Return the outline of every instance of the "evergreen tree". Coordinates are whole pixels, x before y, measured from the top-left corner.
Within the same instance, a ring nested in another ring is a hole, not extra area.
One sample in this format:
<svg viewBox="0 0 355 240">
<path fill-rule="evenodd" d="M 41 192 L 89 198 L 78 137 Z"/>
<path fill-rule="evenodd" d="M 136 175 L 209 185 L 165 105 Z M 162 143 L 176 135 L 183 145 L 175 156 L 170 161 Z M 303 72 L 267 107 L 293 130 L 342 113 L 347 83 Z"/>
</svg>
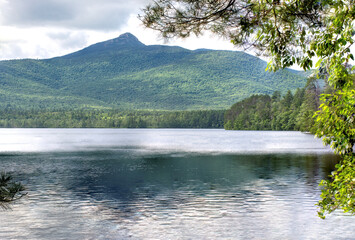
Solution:
<svg viewBox="0 0 355 240">
<path fill-rule="evenodd" d="M 0 173 L 0 207 L 7 209 L 9 208 L 9 204 L 25 195 L 20 192 L 24 191 L 24 189 L 23 184 L 17 183 L 12 181 L 12 176 L 8 174 L 4 173 Z"/>
</svg>

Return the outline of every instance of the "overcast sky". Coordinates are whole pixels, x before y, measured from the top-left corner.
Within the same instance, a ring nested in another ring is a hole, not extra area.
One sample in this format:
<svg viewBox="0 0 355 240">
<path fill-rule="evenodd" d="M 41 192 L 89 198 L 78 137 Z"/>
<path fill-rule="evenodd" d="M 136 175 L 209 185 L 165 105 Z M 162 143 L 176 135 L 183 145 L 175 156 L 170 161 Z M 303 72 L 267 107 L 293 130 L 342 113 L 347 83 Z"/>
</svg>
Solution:
<svg viewBox="0 0 355 240">
<path fill-rule="evenodd" d="M 34 58 L 49 58 L 66 54 L 83 48 L 97 42 L 103 41 L 117 37 L 122 33 L 129 32 L 133 34 L 142 42 L 147 45 L 156 44 L 165 44 L 163 40 L 159 38 L 158 33 L 152 30 L 143 27 L 137 17 L 141 11 L 151 0 L 0 0 L 0 60 L 9 59 Z M 230 42 L 208 35 L 206 35 L 199 39 L 193 38 L 182 40 L 175 40 L 168 43 L 170 45 L 176 45 L 191 49 L 203 48 L 216 49 L 236 50 Z"/>
</svg>

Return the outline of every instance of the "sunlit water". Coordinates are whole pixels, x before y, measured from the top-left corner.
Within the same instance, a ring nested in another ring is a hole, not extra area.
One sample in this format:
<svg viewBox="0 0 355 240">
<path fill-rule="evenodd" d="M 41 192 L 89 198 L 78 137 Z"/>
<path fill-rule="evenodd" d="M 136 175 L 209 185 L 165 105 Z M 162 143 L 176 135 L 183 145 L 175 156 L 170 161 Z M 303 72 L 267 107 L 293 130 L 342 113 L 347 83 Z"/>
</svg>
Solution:
<svg viewBox="0 0 355 240">
<path fill-rule="evenodd" d="M 0 169 L 11 173 L 26 186 L 28 195 L 12 205 L 12 211 L 0 211 L 0 239 L 355 239 L 355 218 L 337 212 L 322 220 L 317 217 L 317 203 L 320 193 L 318 182 L 329 174 L 337 159 L 320 141 L 311 135 L 295 132 L 265 132 L 212 130 L 138 129 L 1 129 L 0 134 Z"/>
</svg>

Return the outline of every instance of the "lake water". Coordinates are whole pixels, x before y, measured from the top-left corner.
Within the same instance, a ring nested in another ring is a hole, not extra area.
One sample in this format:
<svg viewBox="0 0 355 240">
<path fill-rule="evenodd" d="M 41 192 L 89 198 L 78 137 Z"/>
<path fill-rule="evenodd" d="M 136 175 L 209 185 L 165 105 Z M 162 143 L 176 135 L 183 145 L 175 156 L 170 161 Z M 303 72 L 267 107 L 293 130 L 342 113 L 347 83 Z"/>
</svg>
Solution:
<svg viewBox="0 0 355 240">
<path fill-rule="evenodd" d="M 0 169 L 11 173 L 26 186 L 28 195 L 13 204 L 11 211 L 0 211 L 0 239 L 318 239 L 355 239 L 355 218 L 337 212 L 322 220 L 317 217 L 317 208 L 320 192 L 318 182 L 330 173 L 337 159 L 329 149 L 311 135 L 297 132 L 272 132 L 172 129 L 0 129 Z"/>
</svg>

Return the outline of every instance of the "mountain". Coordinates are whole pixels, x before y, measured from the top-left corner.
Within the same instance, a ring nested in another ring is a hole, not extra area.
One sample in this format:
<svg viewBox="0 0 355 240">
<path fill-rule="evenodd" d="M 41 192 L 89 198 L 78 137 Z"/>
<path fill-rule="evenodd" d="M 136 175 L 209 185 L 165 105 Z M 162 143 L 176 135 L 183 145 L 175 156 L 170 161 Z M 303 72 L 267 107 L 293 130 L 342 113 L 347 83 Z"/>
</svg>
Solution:
<svg viewBox="0 0 355 240">
<path fill-rule="evenodd" d="M 49 109 L 58 108 L 102 108 L 187 110 L 198 109 L 226 109 L 236 102 L 253 94 L 271 94 L 276 90 L 283 92 L 305 86 L 306 81 L 305 74 L 294 70 L 283 70 L 275 73 L 265 72 L 266 63 L 254 56 L 238 51 L 221 51 L 204 49 L 192 51 L 180 47 L 156 45 L 145 45 L 130 33 L 125 33 L 115 39 L 95 44 L 76 52 L 56 58 L 39 60 L 29 59 L 0 61 L 0 107 L 14 107 L 30 109 L 45 108 Z"/>
</svg>

